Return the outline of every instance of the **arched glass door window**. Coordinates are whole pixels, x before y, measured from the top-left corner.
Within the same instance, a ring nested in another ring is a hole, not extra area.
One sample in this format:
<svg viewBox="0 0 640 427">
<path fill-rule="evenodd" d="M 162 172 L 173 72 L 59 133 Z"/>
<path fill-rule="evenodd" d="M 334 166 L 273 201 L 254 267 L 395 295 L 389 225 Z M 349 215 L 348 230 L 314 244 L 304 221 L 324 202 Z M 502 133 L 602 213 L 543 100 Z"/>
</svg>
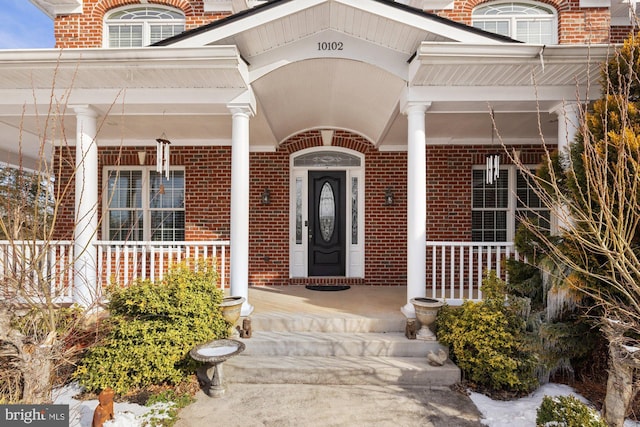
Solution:
<svg viewBox="0 0 640 427">
<path fill-rule="evenodd" d="M 178 10 L 160 7 L 137 6 L 116 10 L 106 16 L 105 21 L 105 45 L 110 48 L 125 47 L 140 47 L 149 45 L 185 31 L 185 19 L 183 13 Z"/>
<path fill-rule="evenodd" d="M 526 43 L 539 44 L 557 44 L 557 19 L 555 9 L 544 5 L 535 3 L 491 3 L 482 5 L 474 9 L 472 16 L 472 26 L 490 32 L 506 36 Z"/>
</svg>

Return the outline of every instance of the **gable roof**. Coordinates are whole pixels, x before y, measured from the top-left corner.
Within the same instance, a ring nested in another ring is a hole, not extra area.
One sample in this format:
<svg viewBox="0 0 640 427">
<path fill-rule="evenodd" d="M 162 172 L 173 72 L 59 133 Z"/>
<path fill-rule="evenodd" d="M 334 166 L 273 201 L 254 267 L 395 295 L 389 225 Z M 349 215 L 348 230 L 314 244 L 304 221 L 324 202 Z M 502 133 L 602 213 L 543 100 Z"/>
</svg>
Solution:
<svg viewBox="0 0 640 427">
<path fill-rule="evenodd" d="M 151 46 L 189 46 L 217 44 L 237 44 L 245 57 L 261 53 L 271 48 L 296 41 L 323 30 L 333 30 L 356 37 L 365 38 L 375 44 L 407 52 L 414 53 L 421 42 L 460 42 L 485 44 L 500 43 L 521 43 L 510 38 L 485 31 L 391 0 L 272 0 L 261 5 L 240 12 L 158 42 Z"/>
</svg>

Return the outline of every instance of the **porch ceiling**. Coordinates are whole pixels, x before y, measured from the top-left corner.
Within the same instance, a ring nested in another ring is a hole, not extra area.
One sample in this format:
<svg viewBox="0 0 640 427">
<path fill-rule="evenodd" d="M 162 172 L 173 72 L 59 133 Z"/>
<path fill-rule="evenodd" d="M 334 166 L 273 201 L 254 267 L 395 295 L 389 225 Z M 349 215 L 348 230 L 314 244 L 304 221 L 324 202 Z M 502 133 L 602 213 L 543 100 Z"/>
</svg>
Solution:
<svg viewBox="0 0 640 427">
<path fill-rule="evenodd" d="M 277 140 L 281 141 L 303 130 L 315 128 L 325 128 L 348 129 L 363 135 L 376 143 L 382 138 L 391 118 L 395 117 L 397 103 L 406 81 L 366 63 L 344 59 L 309 59 L 284 66 L 255 81 L 253 87 L 257 97 L 261 100 L 262 111 L 270 125 Z"/>
</svg>

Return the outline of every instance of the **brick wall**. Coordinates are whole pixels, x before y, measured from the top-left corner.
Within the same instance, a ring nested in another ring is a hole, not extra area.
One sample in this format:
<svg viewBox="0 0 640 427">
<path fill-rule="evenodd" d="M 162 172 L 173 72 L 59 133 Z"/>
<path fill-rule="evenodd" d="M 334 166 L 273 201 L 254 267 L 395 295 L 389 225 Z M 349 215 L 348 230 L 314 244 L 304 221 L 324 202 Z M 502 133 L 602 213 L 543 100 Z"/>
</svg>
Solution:
<svg viewBox="0 0 640 427">
<path fill-rule="evenodd" d="M 77 48 L 102 47 L 103 31 L 103 22 L 105 13 L 112 9 L 128 5 L 141 5 L 140 0 L 83 0 L 83 14 L 77 14 L 57 16 L 54 21 L 54 33 L 56 41 L 56 47 L 63 48 Z M 192 29 L 219 19 L 229 14 L 225 12 L 221 13 L 204 12 L 203 0 L 149 0 L 148 5 L 156 4 L 173 7 L 179 9 L 184 13 L 186 30 Z"/>
<path fill-rule="evenodd" d="M 579 0 L 562 1 L 558 0 L 541 0 L 540 2 L 552 6 L 558 12 L 558 40 L 560 44 L 583 43 L 605 43 L 609 42 L 610 22 L 609 8 L 579 8 Z M 471 13 L 475 7 L 487 2 L 486 0 L 477 0 L 461 1 L 454 1 L 453 9 L 447 10 L 432 10 L 431 12 L 443 17 L 466 24 L 471 26 Z"/>
</svg>

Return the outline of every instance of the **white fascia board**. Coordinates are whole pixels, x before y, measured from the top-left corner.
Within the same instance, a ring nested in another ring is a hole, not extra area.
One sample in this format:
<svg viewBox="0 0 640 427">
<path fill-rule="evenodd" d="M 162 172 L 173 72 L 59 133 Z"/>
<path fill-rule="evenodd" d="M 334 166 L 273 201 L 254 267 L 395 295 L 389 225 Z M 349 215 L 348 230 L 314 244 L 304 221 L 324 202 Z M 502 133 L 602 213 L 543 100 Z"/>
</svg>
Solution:
<svg viewBox="0 0 640 427">
<path fill-rule="evenodd" d="M 56 64 L 60 65 L 77 64 L 89 64 L 94 63 L 104 66 L 120 65 L 124 66 L 153 64 L 158 63 L 182 65 L 186 68 L 188 63 L 194 63 L 204 62 L 211 66 L 237 66 L 243 63 L 235 46 L 206 46 L 194 48 L 155 47 L 114 49 L 79 48 L 75 49 L 39 49 L 17 50 L 0 50 L 0 67 L 15 67 L 19 65 L 31 67 L 40 64 L 45 65 Z"/>
<path fill-rule="evenodd" d="M 83 0 L 28 0 L 33 4 L 50 18 L 53 19 L 58 15 L 82 14 L 83 10 Z"/>
<path fill-rule="evenodd" d="M 233 11 L 232 4 L 232 0 L 203 0 L 203 6 L 205 12 L 229 12 Z"/>
<path fill-rule="evenodd" d="M 458 42 L 469 43 L 475 43 L 498 44 L 505 43 L 488 36 L 484 36 L 476 32 L 460 28 L 456 25 L 448 25 L 445 20 L 442 22 L 436 19 L 431 19 L 427 16 L 422 16 L 384 3 L 374 2 L 364 2 L 361 0 L 334 0 L 334 1 L 364 12 L 370 13 L 408 25 L 424 31 L 435 33 L 454 40 Z"/>
<path fill-rule="evenodd" d="M 0 51 L 0 69 L 26 69 L 43 68 L 68 69 L 83 69 L 98 68 L 102 70 L 107 69 L 142 69 L 165 68 L 183 69 L 187 71 L 196 68 L 237 70 L 244 82 L 248 85 L 249 75 L 247 65 L 241 58 L 235 46 L 207 46 L 195 48 L 183 48 L 167 47 L 124 49 L 53 49 Z M 30 77 L 25 73 L 25 80 Z"/>
<path fill-rule="evenodd" d="M 409 81 L 412 81 L 421 66 L 456 64 L 475 64 L 488 63 L 495 64 L 499 63 L 504 64 L 535 62 L 542 64 L 578 63 L 583 64 L 591 63 L 596 64 L 606 60 L 613 48 L 608 45 L 549 45 L 551 46 L 523 44 L 479 45 L 455 43 L 437 43 L 423 42 L 418 49 L 416 57 L 411 63 L 409 71 Z"/>
<path fill-rule="evenodd" d="M 203 110 L 209 115 L 228 114 L 227 104 L 247 90 L 243 88 L 228 89 L 212 88 L 140 88 L 123 90 L 110 88 L 80 89 L 69 89 L 20 89 L 0 90 L 0 116 L 22 116 L 22 109 L 15 106 L 26 106 L 25 115 L 36 114 L 36 106 L 48 106 L 52 103 L 71 104 L 88 104 L 105 106 L 115 112 L 126 110 L 128 114 L 142 114 L 135 112 L 142 109 L 145 114 L 161 114 L 166 111 L 176 114 L 188 114 L 192 113 L 203 114 Z"/>
<path fill-rule="evenodd" d="M 203 0 L 204 12 L 237 12 L 244 9 L 240 8 L 233 3 L 244 3 L 244 8 L 252 8 L 256 6 L 261 4 L 266 3 L 266 0 Z"/>
<path fill-rule="evenodd" d="M 531 86 L 424 86 L 407 88 L 407 100 L 414 102 L 436 102 L 440 101 L 447 102 L 490 102 L 513 101 L 520 102 L 529 101 L 534 102 L 572 100 L 578 96 L 576 85 L 556 86 L 547 86 L 537 87 Z M 592 96 L 599 96 L 599 87 L 592 89 Z"/>
<path fill-rule="evenodd" d="M 529 58 L 535 58 L 545 46 L 539 45 L 534 45 L 517 43 L 501 44 L 489 44 L 443 43 L 423 42 L 417 50 L 416 59 L 419 61 L 427 60 L 432 64 L 434 59 L 441 59 L 445 61 L 453 60 L 459 63 L 463 58 L 470 62 L 474 62 L 481 58 L 487 58 L 494 62 L 496 58 L 512 58 L 516 59 Z"/>
<path fill-rule="evenodd" d="M 609 8 L 611 5 L 611 1 L 609 0 L 580 0 L 579 4 L 581 8 Z"/>
<path fill-rule="evenodd" d="M 272 7 L 255 14 L 218 26 L 202 33 L 188 37 L 171 44 L 172 47 L 183 47 L 204 46 L 233 36 L 237 34 L 276 20 L 284 16 L 297 13 L 301 11 L 318 5 L 327 1 L 325 0 L 295 0 Z"/>
<path fill-rule="evenodd" d="M 410 6 L 422 10 L 449 10 L 453 9 L 454 3 L 450 0 L 396 0 L 396 2 Z"/>
</svg>

